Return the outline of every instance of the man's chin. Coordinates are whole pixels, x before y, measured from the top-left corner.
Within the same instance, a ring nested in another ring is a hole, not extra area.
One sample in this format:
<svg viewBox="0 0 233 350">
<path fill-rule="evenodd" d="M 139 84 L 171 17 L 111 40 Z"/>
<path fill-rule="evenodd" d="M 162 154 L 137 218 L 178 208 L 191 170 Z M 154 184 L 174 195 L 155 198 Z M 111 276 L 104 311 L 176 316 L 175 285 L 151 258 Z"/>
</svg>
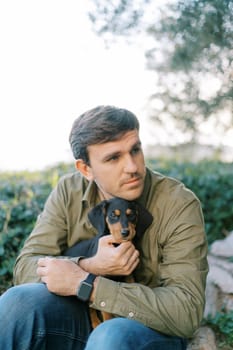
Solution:
<svg viewBox="0 0 233 350">
<path fill-rule="evenodd" d="M 136 189 L 122 193 L 122 195 L 120 197 L 126 200 L 131 201 L 138 199 L 141 195 L 143 191 L 143 189 Z"/>
</svg>

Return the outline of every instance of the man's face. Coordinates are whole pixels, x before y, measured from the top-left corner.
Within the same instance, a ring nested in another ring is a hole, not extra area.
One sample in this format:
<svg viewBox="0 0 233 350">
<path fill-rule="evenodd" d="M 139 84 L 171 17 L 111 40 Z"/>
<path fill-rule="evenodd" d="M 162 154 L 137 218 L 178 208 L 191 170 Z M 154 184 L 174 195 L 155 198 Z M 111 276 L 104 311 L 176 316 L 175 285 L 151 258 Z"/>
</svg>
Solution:
<svg viewBox="0 0 233 350">
<path fill-rule="evenodd" d="M 143 191 L 145 175 L 146 172 L 145 167 L 144 158 L 139 137 L 138 129 L 126 132 L 119 140 L 89 146 L 88 150 L 90 165 L 88 168 L 88 179 L 95 181 L 104 198 L 108 199 L 112 197 L 120 197 L 129 200 L 133 200 L 139 197 Z"/>
</svg>

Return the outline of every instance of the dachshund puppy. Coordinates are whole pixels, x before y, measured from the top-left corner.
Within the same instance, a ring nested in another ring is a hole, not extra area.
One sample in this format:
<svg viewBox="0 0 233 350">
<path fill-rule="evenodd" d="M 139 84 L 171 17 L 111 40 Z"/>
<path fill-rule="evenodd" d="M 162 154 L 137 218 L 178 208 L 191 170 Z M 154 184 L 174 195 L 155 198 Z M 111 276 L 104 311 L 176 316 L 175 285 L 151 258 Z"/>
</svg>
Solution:
<svg viewBox="0 0 233 350">
<path fill-rule="evenodd" d="M 62 254 L 66 256 L 76 257 L 80 256 L 91 257 L 96 254 L 98 247 L 98 241 L 102 236 L 110 234 L 114 237 L 116 246 L 120 244 L 124 241 L 134 241 L 140 238 L 147 228 L 149 227 L 153 220 L 152 215 L 143 207 L 138 203 L 134 201 L 129 201 L 116 197 L 109 200 L 104 200 L 96 206 L 88 213 L 88 217 L 91 223 L 97 230 L 97 235 L 91 239 L 79 242 L 72 247 L 69 248 Z M 90 308 L 91 321 L 94 329 L 101 321 L 109 319 L 114 316 L 105 312 L 100 312 Z M 111 279 L 123 282 L 133 283 L 134 281 L 133 276 L 111 276 Z"/>
</svg>

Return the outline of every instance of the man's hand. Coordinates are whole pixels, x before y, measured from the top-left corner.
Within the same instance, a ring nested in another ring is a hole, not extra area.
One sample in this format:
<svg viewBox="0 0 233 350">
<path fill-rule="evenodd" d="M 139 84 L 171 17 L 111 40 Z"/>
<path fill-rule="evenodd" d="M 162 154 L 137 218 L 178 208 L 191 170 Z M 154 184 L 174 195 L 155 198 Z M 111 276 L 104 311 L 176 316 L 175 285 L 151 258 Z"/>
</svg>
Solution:
<svg viewBox="0 0 233 350">
<path fill-rule="evenodd" d="M 115 247 L 113 238 L 110 234 L 99 239 L 98 249 L 96 255 L 90 258 L 80 260 L 79 265 L 86 271 L 91 272 L 97 275 L 121 275 L 125 276 L 130 275 L 139 263 L 139 253 L 136 249 L 132 242 L 129 241 L 121 243 L 119 246 Z"/>
<path fill-rule="evenodd" d="M 40 258 L 38 261 L 37 273 L 40 277 L 42 282 L 46 284 L 49 291 L 54 293 L 58 295 L 66 296 L 75 295 L 78 287 L 81 281 L 85 279 L 88 274 L 83 270 L 76 264 L 74 262 L 67 259 L 59 259 L 46 257 L 44 258 Z"/>
</svg>

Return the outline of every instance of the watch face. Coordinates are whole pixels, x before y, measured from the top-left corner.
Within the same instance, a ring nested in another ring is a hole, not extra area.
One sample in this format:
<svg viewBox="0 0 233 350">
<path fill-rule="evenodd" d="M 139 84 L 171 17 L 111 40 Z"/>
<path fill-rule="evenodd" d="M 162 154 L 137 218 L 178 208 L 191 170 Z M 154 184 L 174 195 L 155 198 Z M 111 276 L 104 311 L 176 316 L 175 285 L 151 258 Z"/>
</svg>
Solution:
<svg viewBox="0 0 233 350">
<path fill-rule="evenodd" d="M 77 293 L 77 296 L 80 300 L 84 301 L 88 301 L 90 297 L 92 290 L 93 286 L 91 284 L 87 283 L 84 281 L 83 281 L 80 286 Z"/>
</svg>

